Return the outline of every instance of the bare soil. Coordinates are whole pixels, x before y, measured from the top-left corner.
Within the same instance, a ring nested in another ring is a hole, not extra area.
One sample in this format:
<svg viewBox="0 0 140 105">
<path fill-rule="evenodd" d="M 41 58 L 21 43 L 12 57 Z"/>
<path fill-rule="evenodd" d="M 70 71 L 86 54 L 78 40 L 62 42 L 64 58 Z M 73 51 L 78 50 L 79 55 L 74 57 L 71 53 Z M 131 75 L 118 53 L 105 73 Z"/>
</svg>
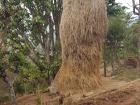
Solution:
<svg viewBox="0 0 140 105">
<path fill-rule="evenodd" d="M 41 96 L 42 105 L 140 105 L 140 79 L 132 82 L 128 82 L 128 83 L 121 81 L 113 80 L 106 78 L 104 80 L 104 84 L 101 88 L 88 93 L 83 93 L 75 95 L 63 97 L 59 95 L 49 95 L 49 93 L 43 93 Z M 33 95 L 27 95 L 29 96 L 24 96 L 17 99 L 18 105 L 38 105 L 37 102 L 38 99 L 37 96 Z M 4 104 L 7 105 L 12 105 L 10 104 Z"/>
<path fill-rule="evenodd" d="M 72 98 L 70 99 L 72 99 L 71 103 L 67 101 L 64 105 L 140 105 L 140 80 L 137 80 L 128 84 L 126 84 L 117 89 L 113 89 L 102 93 L 100 93 L 97 95 L 92 95 L 85 97 L 82 98 L 82 97 L 77 100 L 75 100 Z"/>
</svg>

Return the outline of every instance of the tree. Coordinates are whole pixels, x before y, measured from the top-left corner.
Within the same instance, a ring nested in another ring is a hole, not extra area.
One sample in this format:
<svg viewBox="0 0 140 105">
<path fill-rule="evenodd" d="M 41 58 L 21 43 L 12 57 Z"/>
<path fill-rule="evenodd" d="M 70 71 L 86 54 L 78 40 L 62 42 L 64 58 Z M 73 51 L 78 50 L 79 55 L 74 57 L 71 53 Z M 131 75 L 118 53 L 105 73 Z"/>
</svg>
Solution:
<svg viewBox="0 0 140 105">
<path fill-rule="evenodd" d="M 137 33 L 138 29 L 137 31 L 139 25 L 137 19 L 135 20 L 134 18 L 133 21 L 132 21 L 130 26 L 128 28 L 126 32 L 126 36 L 124 42 L 124 58 L 133 57 L 133 58 L 137 58 L 138 52 L 138 48 L 137 47 L 138 39 L 137 41 L 138 37 L 138 31 Z"/>
<path fill-rule="evenodd" d="M 21 66 L 23 66 L 24 60 L 22 60 L 26 58 L 23 56 L 24 58 L 21 59 L 21 56 L 23 48 L 21 50 L 20 46 L 17 46 L 14 42 L 13 44 L 13 40 L 10 40 L 7 36 L 5 39 L 4 32 L 2 36 L 4 37 L 1 37 L 1 42 L 0 57 L 1 61 L 0 62 L 0 76 L 7 86 L 9 90 L 9 95 L 11 99 L 12 105 L 16 105 L 16 95 L 14 89 L 14 84 L 18 74 Z"/>
<path fill-rule="evenodd" d="M 106 45 L 108 48 L 108 50 L 111 49 L 110 53 L 111 52 L 110 56 L 111 54 L 111 61 L 112 71 L 113 71 L 112 75 L 116 74 L 115 71 L 115 63 L 118 59 L 117 60 L 118 56 L 117 53 L 120 48 L 122 47 L 123 41 L 125 37 L 125 30 L 127 30 L 127 23 L 123 17 L 121 16 L 115 16 L 117 17 L 112 17 L 109 21 L 109 28 L 108 32 Z"/>
<path fill-rule="evenodd" d="M 62 94 L 73 93 L 82 91 L 89 91 L 95 88 L 95 87 L 99 87 L 102 83 L 101 80 L 101 76 L 99 71 L 100 59 L 101 47 L 105 36 L 107 31 L 106 29 L 107 27 L 107 16 L 105 2 L 104 0 L 81 0 L 77 1 L 73 0 L 66 1 L 68 0 L 64 0 L 63 3 L 63 10 L 60 27 L 60 34 L 62 49 L 62 64 L 61 68 L 57 74 L 50 89 L 55 89 Z"/>
<path fill-rule="evenodd" d="M 10 5 L 10 2 L 5 2 L 0 8 L 0 15 L 1 13 L 0 20 L 0 26 L 1 24 L 0 31 L 0 39 L 1 37 L 0 45 L 1 49 L 0 50 L 0 60 L 1 58 L 0 65 L 0 78 L 4 81 L 7 86 L 9 90 L 9 95 L 11 99 L 11 103 L 12 105 L 16 105 L 16 96 L 14 88 L 14 84 L 17 78 L 18 73 L 19 75 L 19 71 L 21 68 L 21 66 L 24 67 L 22 66 L 27 67 L 23 64 L 25 64 L 26 60 L 25 60 L 27 56 L 28 53 L 27 52 L 29 51 L 26 43 L 24 43 L 23 39 L 24 38 L 20 36 L 21 32 L 20 30 L 17 34 L 18 27 L 17 29 L 17 23 L 19 23 L 20 24 L 22 12 L 21 13 L 21 8 L 14 6 Z"/>
<path fill-rule="evenodd" d="M 109 56 L 110 55 L 114 54 L 111 52 L 113 51 L 112 47 L 109 48 L 108 45 L 110 44 L 107 42 L 110 42 L 110 39 L 107 38 L 112 37 L 112 36 L 109 31 L 108 34 L 104 42 L 103 50 L 104 48 L 103 52 L 103 56 L 104 70 L 104 75 L 106 78 L 107 74 L 107 64 L 110 62 L 112 62 L 112 65 L 111 63 L 112 67 L 112 71 L 114 71 L 115 67 L 114 69 L 114 64 L 115 60 L 114 56 L 111 56 L 113 57 Z M 108 14 L 109 24 L 113 22 L 110 22 L 112 19 L 112 17 L 118 17 L 118 15 L 124 15 L 126 7 L 122 6 L 118 3 L 117 4 L 115 0 L 107 0 L 107 12 Z M 114 41 L 115 40 L 119 40 L 117 39 L 115 39 L 116 38 L 118 37 L 115 37 L 116 36 L 116 33 L 114 37 Z M 108 28 L 113 28 L 111 30 L 114 28 L 110 27 Z M 114 58 L 114 59 L 113 61 L 112 57 Z M 111 42 L 110 45 L 111 46 Z M 115 53 L 117 53 L 116 51 Z M 114 30 L 115 32 L 115 29 Z"/>
<path fill-rule="evenodd" d="M 118 2 L 117 4 L 115 0 L 107 0 L 107 11 L 109 18 L 111 16 L 115 16 L 122 13 L 123 11 L 121 10 L 123 10 L 127 7 L 121 6 Z"/>
<path fill-rule="evenodd" d="M 52 66 L 56 66 L 54 68 L 58 68 L 57 65 L 61 63 L 60 54 L 59 27 L 60 20 L 62 8 L 62 0 L 44 0 L 46 1 L 40 0 L 18 0 L 8 1 L 6 0 L 6 2 L 0 4 L 2 4 L 0 15 L 1 13 L 0 20 L 2 30 L 4 29 L 5 31 L 9 30 L 8 34 L 14 38 L 18 39 L 19 42 L 22 46 L 21 42 L 22 43 L 26 44 L 28 51 L 28 55 L 27 55 L 36 65 L 40 71 L 48 73 L 48 74 L 47 78 L 46 76 L 44 77 L 49 79 L 48 83 L 49 85 L 53 78 L 54 77 L 50 77 L 57 71 L 56 69 L 52 70 Z"/>
<path fill-rule="evenodd" d="M 138 15 L 139 23 L 139 31 L 137 32 L 140 32 L 140 0 L 139 1 L 139 3 L 137 5 L 135 1 L 136 0 L 132 0 L 133 6 L 133 13 L 136 15 Z M 137 42 L 138 50 L 138 67 L 140 67 L 140 33 L 138 36 L 138 44 Z"/>
</svg>

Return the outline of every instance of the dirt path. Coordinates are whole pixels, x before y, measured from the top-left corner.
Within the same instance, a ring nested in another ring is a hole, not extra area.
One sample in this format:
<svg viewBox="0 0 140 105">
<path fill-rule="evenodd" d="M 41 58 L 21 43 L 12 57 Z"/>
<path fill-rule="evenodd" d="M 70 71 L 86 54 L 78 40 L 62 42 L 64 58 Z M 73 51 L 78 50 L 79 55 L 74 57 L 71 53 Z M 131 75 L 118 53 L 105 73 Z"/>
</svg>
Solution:
<svg viewBox="0 0 140 105">
<path fill-rule="evenodd" d="M 94 92 L 84 93 L 80 94 L 64 98 L 64 100 L 59 100 L 62 98 L 58 96 L 49 96 L 49 94 L 47 93 L 43 93 L 41 97 L 44 104 L 42 105 L 140 105 L 140 80 L 135 81 L 128 84 L 125 82 L 121 81 L 113 80 L 109 78 L 104 78 L 104 86 L 99 89 L 92 91 Z M 37 97 L 34 95 L 29 95 L 27 96 L 21 97 L 17 99 L 18 105 L 37 105 Z M 11 104 L 6 104 L 9 105 Z"/>
<path fill-rule="evenodd" d="M 81 97 L 77 100 L 76 100 L 72 97 L 66 100 L 63 105 L 140 105 L 140 80 L 136 80 L 138 81 L 131 82 L 131 83 L 124 86 L 119 87 L 121 88 L 115 89 L 101 93 L 100 93 L 97 95 L 92 94 L 86 97 Z M 72 100 L 72 102 L 66 101 L 68 100 Z"/>
<path fill-rule="evenodd" d="M 140 90 L 138 90 L 134 88 L 132 88 L 134 89 L 130 88 L 122 91 L 115 91 L 108 93 L 106 93 L 95 98 L 89 98 L 77 101 L 78 102 L 72 102 L 74 103 L 70 104 L 65 103 L 65 105 L 140 105 Z"/>
</svg>

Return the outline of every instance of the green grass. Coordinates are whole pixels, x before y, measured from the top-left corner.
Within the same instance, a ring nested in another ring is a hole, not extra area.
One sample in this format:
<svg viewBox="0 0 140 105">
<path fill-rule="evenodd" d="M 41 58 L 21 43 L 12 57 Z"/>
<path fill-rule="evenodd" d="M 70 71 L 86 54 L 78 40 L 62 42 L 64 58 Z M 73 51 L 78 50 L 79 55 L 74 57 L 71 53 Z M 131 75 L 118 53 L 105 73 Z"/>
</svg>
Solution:
<svg viewBox="0 0 140 105">
<path fill-rule="evenodd" d="M 119 71 L 121 72 L 114 78 L 116 79 L 124 81 L 129 81 L 127 82 L 135 80 L 139 78 L 140 78 L 140 70 L 136 69 L 129 69 L 123 68 Z"/>
<path fill-rule="evenodd" d="M 10 100 L 9 96 L 0 96 L 0 105 L 5 102 L 8 102 Z"/>
<path fill-rule="evenodd" d="M 9 97 L 8 90 L 5 83 L 1 80 L 0 81 L 0 103 L 2 103 L 8 101 L 9 101 Z"/>
</svg>

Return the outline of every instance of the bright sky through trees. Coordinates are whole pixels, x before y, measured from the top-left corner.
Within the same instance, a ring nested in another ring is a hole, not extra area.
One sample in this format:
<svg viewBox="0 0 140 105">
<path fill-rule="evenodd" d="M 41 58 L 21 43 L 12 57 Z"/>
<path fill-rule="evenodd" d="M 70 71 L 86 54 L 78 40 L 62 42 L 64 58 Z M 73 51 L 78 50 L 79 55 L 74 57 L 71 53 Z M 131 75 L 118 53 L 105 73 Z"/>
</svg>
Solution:
<svg viewBox="0 0 140 105">
<path fill-rule="evenodd" d="M 129 8 L 128 12 L 129 10 L 129 12 L 132 11 L 132 0 L 116 0 L 117 3 L 123 3 L 121 4 Z M 138 2 L 138 0 L 136 0 L 134 1 Z"/>
</svg>

